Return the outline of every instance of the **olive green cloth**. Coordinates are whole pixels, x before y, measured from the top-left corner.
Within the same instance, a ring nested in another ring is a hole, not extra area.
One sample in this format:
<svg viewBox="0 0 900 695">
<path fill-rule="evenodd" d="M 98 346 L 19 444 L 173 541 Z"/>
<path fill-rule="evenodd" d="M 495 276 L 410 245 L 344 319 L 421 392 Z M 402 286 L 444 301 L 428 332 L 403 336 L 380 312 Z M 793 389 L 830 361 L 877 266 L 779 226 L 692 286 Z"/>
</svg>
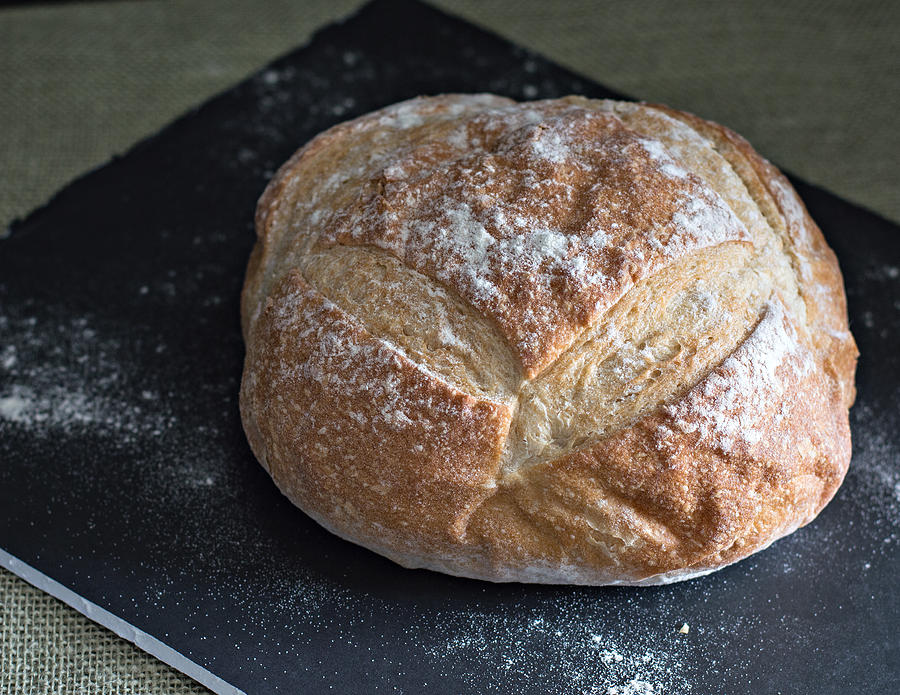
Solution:
<svg viewBox="0 0 900 695">
<path fill-rule="evenodd" d="M 900 220 L 897 113 L 900 109 L 899 2 L 765 1 L 671 3 L 665 0 L 618 2 L 523 0 L 435 0 L 436 4 L 502 34 L 584 74 L 630 95 L 679 107 L 726 124 L 744 135 L 765 155 L 796 174 L 893 219 Z M 354 10 L 360 0 L 250 1 L 201 0 L 165 2 L 158 1 L 69 3 L 0 9 L 0 226 L 40 204 L 73 177 L 97 165 L 266 62 L 307 40 L 315 29 Z M 185 693 L 206 690 L 5 571 L 0 571 L 0 693 Z"/>
</svg>

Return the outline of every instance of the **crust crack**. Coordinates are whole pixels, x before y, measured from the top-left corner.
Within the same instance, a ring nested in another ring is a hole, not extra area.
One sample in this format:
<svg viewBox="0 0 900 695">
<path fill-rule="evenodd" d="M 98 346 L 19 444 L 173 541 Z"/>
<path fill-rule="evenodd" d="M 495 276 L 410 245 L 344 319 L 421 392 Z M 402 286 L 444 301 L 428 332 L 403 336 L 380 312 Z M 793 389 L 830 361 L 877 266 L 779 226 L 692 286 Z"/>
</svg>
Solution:
<svg viewBox="0 0 900 695">
<path fill-rule="evenodd" d="M 599 322 L 537 379 L 522 383 L 513 412 L 513 422 L 504 449 L 501 477 L 585 447 L 637 422 L 640 418 L 695 386 L 742 342 L 759 319 L 761 308 L 772 294 L 743 293 L 747 285 L 756 280 L 749 248 L 737 253 L 732 249 L 719 247 L 696 253 L 672 267 L 664 280 L 656 275 L 644 279 L 622 297 Z"/>
</svg>

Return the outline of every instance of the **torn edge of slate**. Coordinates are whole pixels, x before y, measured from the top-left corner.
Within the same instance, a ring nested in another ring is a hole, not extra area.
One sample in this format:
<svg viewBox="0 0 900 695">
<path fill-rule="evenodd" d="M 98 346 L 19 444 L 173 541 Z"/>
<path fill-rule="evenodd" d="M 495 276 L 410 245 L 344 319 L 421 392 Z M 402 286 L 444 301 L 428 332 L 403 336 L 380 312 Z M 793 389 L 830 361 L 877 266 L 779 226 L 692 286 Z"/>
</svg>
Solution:
<svg viewBox="0 0 900 695">
<path fill-rule="evenodd" d="M 109 629 L 122 638 L 134 644 L 141 649 L 200 683 L 219 695 L 246 695 L 243 691 L 232 685 L 153 636 L 139 629 L 98 605 L 82 597 L 63 585 L 0 548 L 0 565 L 38 589 L 60 600 L 89 619 Z"/>
</svg>

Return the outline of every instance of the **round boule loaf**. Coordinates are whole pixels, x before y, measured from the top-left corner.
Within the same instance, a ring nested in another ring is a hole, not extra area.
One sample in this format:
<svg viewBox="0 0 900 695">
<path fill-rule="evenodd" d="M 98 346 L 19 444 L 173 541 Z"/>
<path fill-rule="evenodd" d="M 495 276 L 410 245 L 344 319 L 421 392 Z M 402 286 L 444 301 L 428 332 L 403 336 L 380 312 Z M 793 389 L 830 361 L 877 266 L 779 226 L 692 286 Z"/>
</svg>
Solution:
<svg viewBox="0 0 900 695">
<path fill-rule="evenodd" d="M 785 176 L 725 127 L 663 106 L 575 97 L 523 103 L 492 95 L 445 95 L 413 99 L 335 126 L 311 140 L 280 169 L 258 203 L 257 235 L 242 295 L 242 321 L 247 350 L 240 403 L 250 447 L 285 495 L 328 530 L 403 564 L 488 580 L 592 584 L 665 583 L 703 574 L 745 557 L 812 520 L 840 486 L 850 459 L 849 415 L 857 350 L 848 328 L 845 296 L 836 259 Z"/>
</svg>

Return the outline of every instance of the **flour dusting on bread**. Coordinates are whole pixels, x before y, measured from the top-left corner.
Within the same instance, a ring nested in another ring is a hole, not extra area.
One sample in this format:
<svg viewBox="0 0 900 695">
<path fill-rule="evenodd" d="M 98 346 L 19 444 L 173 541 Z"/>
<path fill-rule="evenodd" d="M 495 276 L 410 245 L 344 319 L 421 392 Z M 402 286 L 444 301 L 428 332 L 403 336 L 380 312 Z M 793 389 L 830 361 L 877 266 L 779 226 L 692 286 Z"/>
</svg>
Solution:
<svg viewBox="0 0 900 695">
<path fill-rule="evenodd" d="M 312 140 L 283 167 L 259 202 L 258 236 L 241 303 L 248 350 L 240 405 L 250 444 L 286 495 L 329 529 L 406 565 L 487 579 L 575 583 L 661 583 L 699 575 L 750 554 L 811 519 L 834 494 L 850 461 L 847 410 L 853 399 L 854 350 L 837 262 L 786 180 L 744 141 L 724 128 L 666 107 L 572 98 L 522 103 L 491 95 L 450 95 L 411 100 L 337 126 Z"/>
<path fill-rule="evenodd" d="M 495 322 L 520 357 L 527 375 L 537 375 L 641 277 L 690 252 L 730 241 L 749 241 L 747 230 L 715 190 L 697 177 L 681 171 L 661 147 L 631 132 L 616 115 L 561 102 L 534 102 L 526 111 L 516 105 L 490 109 L 468 120 L 466 148 L 455 150 L 442 141 L 404 143 L 391 164 L 364 184 L 356 202 L 332 213 L 316 240 L 319 247 L 335 244 L 373 245 L 390 252 L 414 269 L 447 285 Z"/>
<path fill-rule="evenodd" d="M 766 305 L 764 315 L 758 326 L 731 356 L 683 399 L 664 410 L 675 419 L 675 426 L 684 433 L 699 432 L 701 442 L 730 453 L 740 441 L 753 446 L 763 437 L 764 431 L 761 427 L 790 416 L 790 405 L 783 409 L 785 391 L 815 367 L 808 349 L 802 346 L 798 335 L 786 316 L 783 304 L 775 301 Z"/>
</svg>

